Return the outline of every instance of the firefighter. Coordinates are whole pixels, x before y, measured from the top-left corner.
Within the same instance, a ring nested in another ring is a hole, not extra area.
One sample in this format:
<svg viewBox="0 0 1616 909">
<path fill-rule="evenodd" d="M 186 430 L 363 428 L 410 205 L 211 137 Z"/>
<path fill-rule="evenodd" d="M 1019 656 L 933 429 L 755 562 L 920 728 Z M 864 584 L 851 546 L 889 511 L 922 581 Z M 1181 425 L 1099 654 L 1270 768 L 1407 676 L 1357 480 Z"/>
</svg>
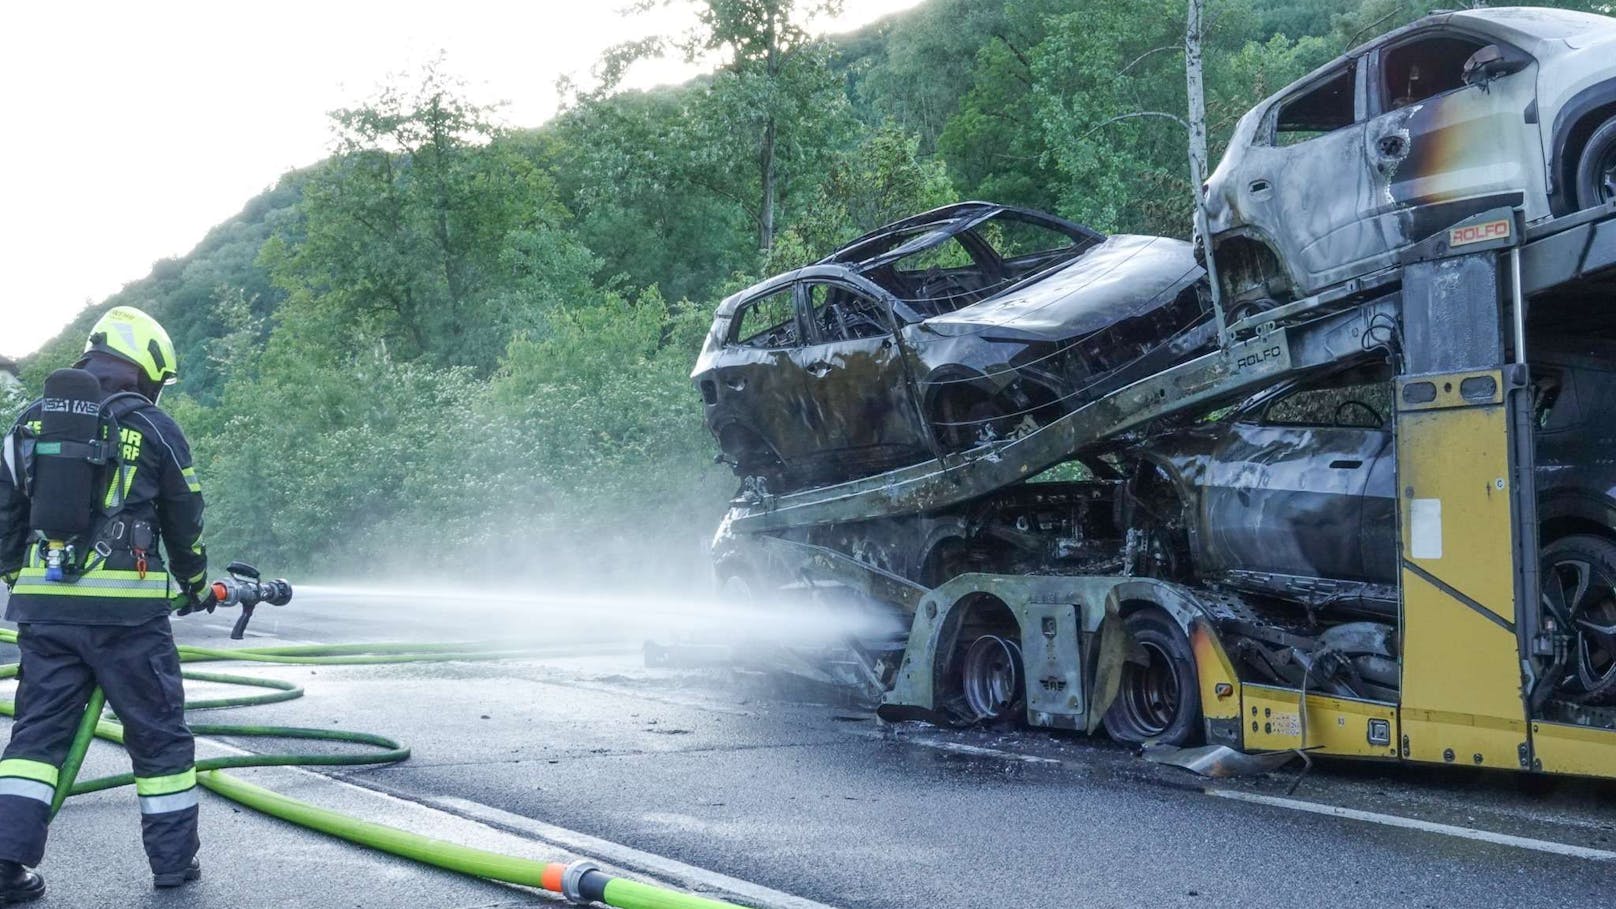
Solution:
<svg viewBox="0 0 1616 909">
<path fill-rule="evenodd" d="M 30 900 L 44 894 L 44 880 L 32 869 L 43 857 L 54 785 L 93 687 L 99 684 L 121 723 L 135 773 L 144 845 L 157 887 L 175 887 L 200 877 L 194 739 L 185 722 L 180 665 L 168 615 L 201 607 L 206 584 L 202 496 L 185 436 L 157 403 L 160 392 L 177 378 L 174 346 L 159 322 L 134 307 L 116 307 L 99 319 L 75 368 L 51 374 L 43 398 L 24 412 L 5 439 L 4 469 L 0 471 L 0 576 L 11 590 L 4 619 L 18 624 L 21 668 L 16 717 L 0 766 L 0 904 Z M 83 441 L 53 439 L 50 426 L 87 416 L 94 431 Z M 76 538 L 50 527 L 82 517 L 85 532 Z"/>
</svg>

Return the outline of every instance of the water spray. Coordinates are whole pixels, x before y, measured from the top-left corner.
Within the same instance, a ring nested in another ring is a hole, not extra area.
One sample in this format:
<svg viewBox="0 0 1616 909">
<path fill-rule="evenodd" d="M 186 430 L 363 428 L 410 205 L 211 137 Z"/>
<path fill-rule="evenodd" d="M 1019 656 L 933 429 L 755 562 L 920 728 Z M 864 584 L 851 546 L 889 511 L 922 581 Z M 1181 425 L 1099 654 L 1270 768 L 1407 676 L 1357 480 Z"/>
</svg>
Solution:
<svg viewBox="0 0 1616 909">
<path fill-rule="evenodd" d="M 554 892 L 577 904 L 593 902 L 622 909 L 743 909 L 730 903 L 616 877 L 589 861 L 543 862 L 468 847 L 353 817 L 297 800 L 228 775 L 224 769 L 273 766 L 355 766 L 397 763 L 409 759 L 410 749 L 391 739 L 370 733 L 320 728 L 190 723 L 194 734 L 309 740 L 363 745 L 375 750 L 362 753 L 295 753 L 231 755 L 195 761 L 198 784 L 221 796 L 264 813 L 346 841 L 461 874 Z M 285 664 L 340 665 L 510 659 L 528 654 L 505 646 L 473 644 L 363 644 L 220 649 L 178 645 L 181 662 L 246 661 Z M 75 779 L 93 737 L 123 744 L 123 725 L 103 717 L 104 697 L 97 687 L 60 772 L 52 816 L 69 796 L 134 784 L 133 773 L 82 781 Z M 239 606 L 244 610 L 230 637 L 240 640 L 257 604 L 285 605 L 292 597 L 292 585 L 283 579 L 264 581 L 252 566 L 233 561 L 229 577 L 210 584 L 208 596 L 214 606 Z M 262 693 L 194 701 L 187 699 L 187 711 L 257 705 L 300 698 L 304 690 L 291 682 L 185 669 L 181 674 L 187 680 L 270 689 Z M 17 677 L 19 663 L 0 665 L 0 680 Z M 15 644 L 18 632 L 0 627 L 0 642 Z M 0 715 L 15 716 L 14 701 L 0 701 Z"/>
</svg>

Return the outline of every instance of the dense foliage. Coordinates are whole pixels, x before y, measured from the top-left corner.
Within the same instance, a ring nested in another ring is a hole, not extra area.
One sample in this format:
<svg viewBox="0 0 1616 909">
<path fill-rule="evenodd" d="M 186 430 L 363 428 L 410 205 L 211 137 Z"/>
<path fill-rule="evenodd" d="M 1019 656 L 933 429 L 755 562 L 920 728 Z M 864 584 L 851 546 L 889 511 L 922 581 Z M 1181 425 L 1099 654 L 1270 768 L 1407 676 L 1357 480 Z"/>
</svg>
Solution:
<svg viewBox="0 0 1616 909">
<path fill-rule="evenodd" d="M 556 120 L 530 130 L 503 129 L 436 67 L 333 119 L 339 138 L 330 160 L 284 177 L 182 259 L 168 260 L 80 318 L 25 365 L 30 386 L 74 355 L 91 321 L 109 305 L 139 304 L 166 323 L 180 350 L 184 379 L 167 403 L 191 435 L 209 497 L 209 538 L 216 555 L 255 559 L 277 572 L 540 573 L 661 585 L 687 583 L 734 481 L 713 454 L 687 374 L 717 297 L 771 271 L 794 267 L 887 220 L 962 197 L 989 198 L 1052 210 L 1104 230 L 1187 236 L 1189 190 L 1183 127 L 1182 0 L 932 0 L 857 33 L 817 41 L 800 28 L 808 11 L 836 4 L 768 0 L 696 0 L 688 33 L 676 41 L 617 48 L 602 62 L 603 89 L 580 95 Z M 1206 59 L 1213 154 L 1251 103 L 1359 41 L 1421 15 L 1430 0 L 1212 0 Z M 684 86 L 642 92 L 612 91 L 613 77 L 636 58 L 668 51 L 719 56 L 718 71 Z"/>
</svg>

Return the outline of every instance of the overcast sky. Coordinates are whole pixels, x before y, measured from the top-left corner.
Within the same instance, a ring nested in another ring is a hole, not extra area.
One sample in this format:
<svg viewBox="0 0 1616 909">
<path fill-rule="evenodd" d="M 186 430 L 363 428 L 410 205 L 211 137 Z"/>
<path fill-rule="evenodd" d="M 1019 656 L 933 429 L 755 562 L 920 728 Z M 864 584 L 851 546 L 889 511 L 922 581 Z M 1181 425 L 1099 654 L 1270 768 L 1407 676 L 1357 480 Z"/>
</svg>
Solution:
<svg viewBox="0 0 1616 909">
<path fill-rule="evenodd" d="M 362 101 L 393 74 L 414 70 L 443 51 L 450 72 L 466 80 L 479 101 L 509 101 L 503 117 L 510 125 L 533 126 L 554 114 L 556 78 L 564 72 L 583 76 L 605 46 L 681 21 L 661 11 L 652 19 L 626 19 L 618 12 L 629 0 L 529 0 L 525 2 L 390 0 L 282 0 L 276 3 L 147 1 L 56 3 L 22 1 L 0 3 L 0 80 L 8 119 L 0 145 L 4 290 L 0 294 L 0 354 L 18 357 L 37 348 L 86 305 L 145 275 L 155 260 L 188 252 L 206 232 L 287 171 L 324 158 L 332 142 L 326 112 Z M 818 27 L 823 32 L 853 28 L 919 0 L 846 0 L 843 16 Z M 678 81 L 690 74 L 680 65 L 637 71 L 637 84 Z"/>
</svg>

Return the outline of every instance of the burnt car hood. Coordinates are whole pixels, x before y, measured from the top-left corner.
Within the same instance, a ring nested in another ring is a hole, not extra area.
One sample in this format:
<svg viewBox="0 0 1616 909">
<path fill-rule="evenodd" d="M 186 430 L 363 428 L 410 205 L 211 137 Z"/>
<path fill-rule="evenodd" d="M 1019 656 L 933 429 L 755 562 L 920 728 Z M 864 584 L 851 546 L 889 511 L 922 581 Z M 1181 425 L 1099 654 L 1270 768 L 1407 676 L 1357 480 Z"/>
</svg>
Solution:
<svg viewBox="0 0 1616 909">
<path fill-rule="evenodd" d="M 985 301 L 918 323 L 925 332 L 944 338 L 977 334 L 1020 339 L 1057 339 L 1085 335 L 1161 307 L 1203 274 L 1189 243 L 1162 237 L 1119 235 L 1108 238 L 1058 270 L 1036 278 Z"/>
</svg>

